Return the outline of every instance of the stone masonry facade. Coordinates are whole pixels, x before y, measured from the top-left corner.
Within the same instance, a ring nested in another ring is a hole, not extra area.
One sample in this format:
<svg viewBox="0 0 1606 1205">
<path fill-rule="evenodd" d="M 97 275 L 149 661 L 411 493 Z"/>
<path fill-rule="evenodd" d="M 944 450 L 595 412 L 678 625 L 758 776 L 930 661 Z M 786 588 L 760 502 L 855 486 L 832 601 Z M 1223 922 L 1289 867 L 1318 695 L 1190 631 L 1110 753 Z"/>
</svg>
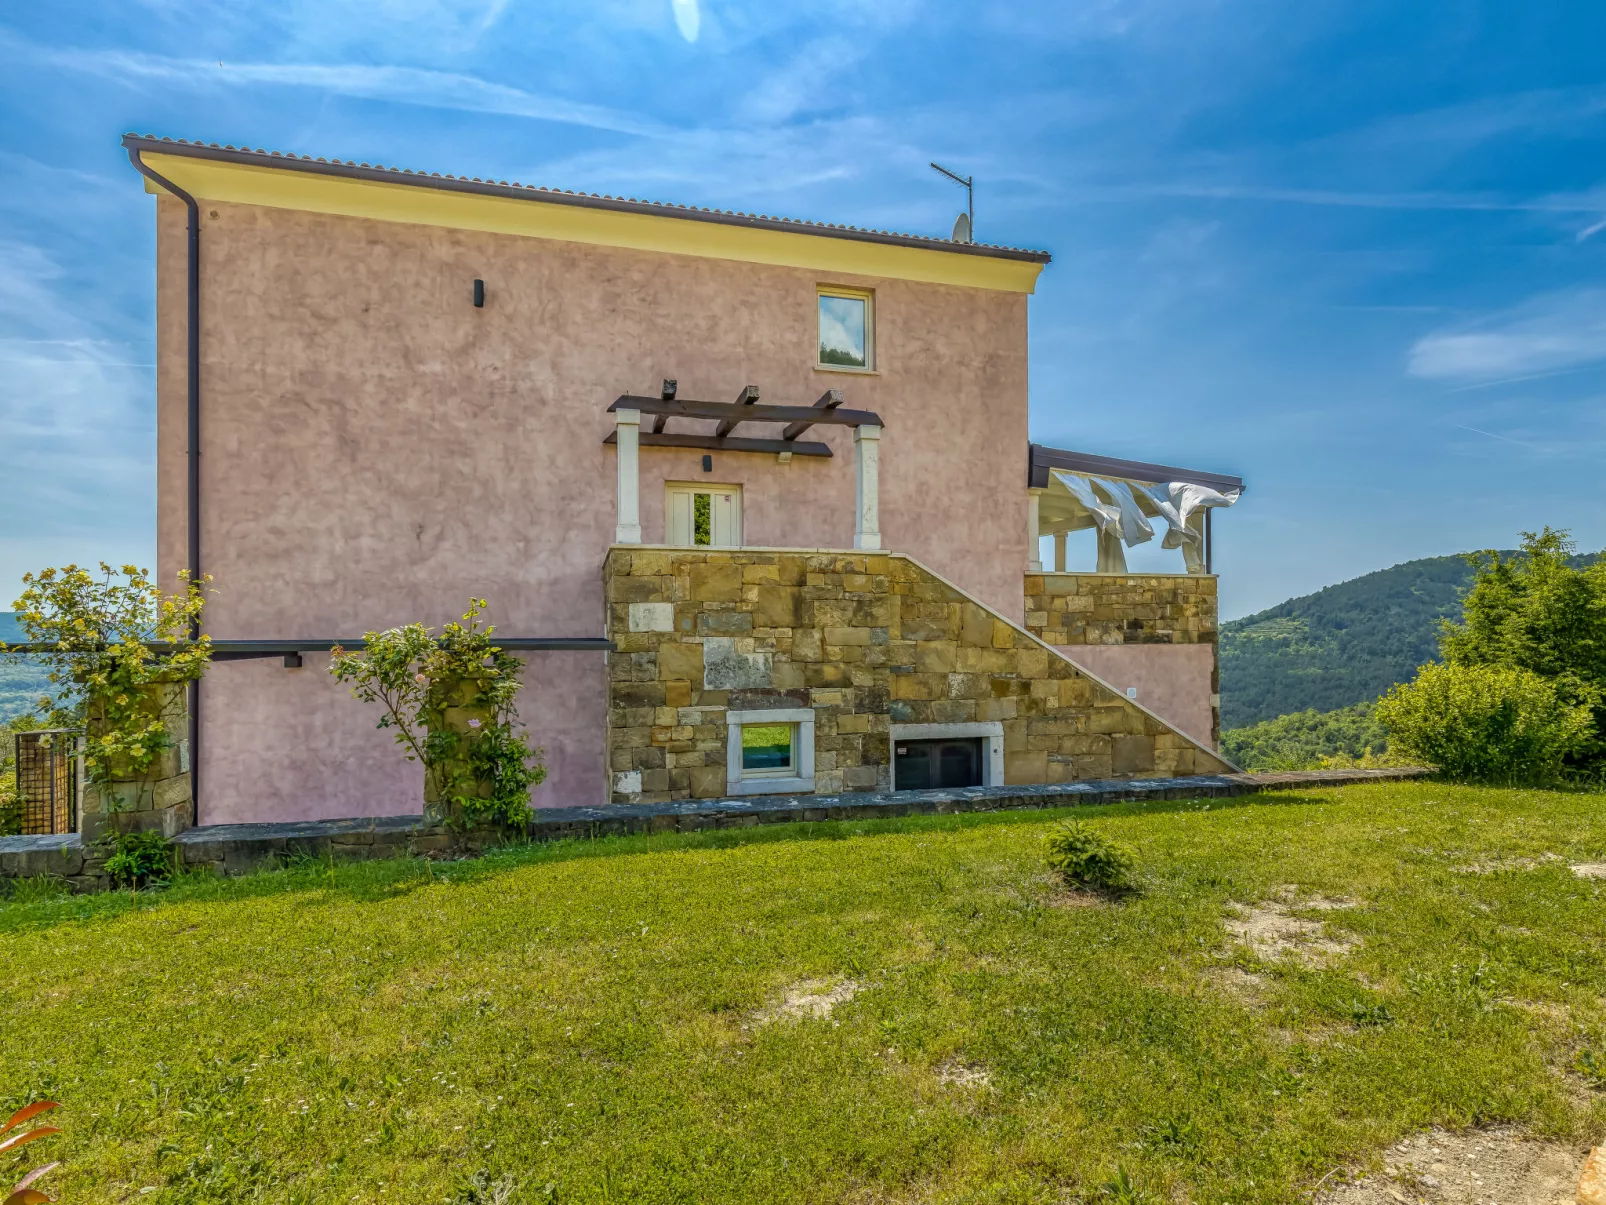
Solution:
<svg viewBox="0 0 1606 1205">
<path fill-rule="evenodd" d="M 1025 577 L 1026 628 L 1049 645 L 1212 644 L 1217 643 L 1217 578 L 1206 575 L 1144 575 L 1069 573 L 1039 573 Z"/>
<path fill-rule="evenodd" d="M 1021 784 L 1217 773 L 1231 769 L 1212 752 L 1092 679 L 1044 643 L 905 556 L 875 552 L 647 548 L 616 545 L 605 560 L 609 685 L 607 740 L 612 803 L 646 803 L 727 795 L 727 717 L 730 712 L 811 709 L 814 716 L 814 789 L 817 794 L 883 790 L 890 786 L 890 725 L 999 722 L 1003 729 L 1004 783 Z"/>
</svg>

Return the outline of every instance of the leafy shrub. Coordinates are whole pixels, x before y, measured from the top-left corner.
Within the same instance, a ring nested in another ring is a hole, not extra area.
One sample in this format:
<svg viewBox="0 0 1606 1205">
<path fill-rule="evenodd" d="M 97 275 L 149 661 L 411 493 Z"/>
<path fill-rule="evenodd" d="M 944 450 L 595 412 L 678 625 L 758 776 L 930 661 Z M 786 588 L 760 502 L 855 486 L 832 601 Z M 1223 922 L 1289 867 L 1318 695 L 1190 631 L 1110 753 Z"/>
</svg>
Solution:
<svg viewBox="0 0 1606 1205">
<path fill-rule="evenodd" d="M 39 699 L 38 711 L 61 710 L 90 718 L 83 760 L 92 781 L 140 777 L 173 742 L 171 729 L 183 707 L 182 691 L 153 692 L 154 686 L 194 681 L 203 676 L 210 658 L 210 637 L 192 638 L 204 605 L 204 589 L 211 577 L 192 583 L 186 573 L 179 573 L 179 590 L 168 596 L 152 581 L 149 571 L 130 564 L 116 570 L 102 561 L 97 575 L 74 564 L 23 575 L 24 591 L 16 603 L 16 621 L 31 642 L 49 646 L 34 658 L 48 668 L 55 695 Z M 149 644 L 158 641 L 167 647 L 158 655 Z"/>
<path fill-rule="evenodd" d="M 1560 684 L 1523 668 L 1494 665 L 1427 665 L 1421 667 L 1413 683 L 1396 686 L 1378 704 L 1377 715 L 1390 733 L 1391 748 L 1426 761 L 1453 779 L 1508 783 L 1553 781 L 1561 775 L 1564 760 L 1594 738 L 1592 706 L 1570 697 Z"/>
<path fill-rule="evenodd" d="M 165 883 L 174 871 L 174 853 L 172 844 L 160 831 L 149 830 L 139 832 L 114 834 L 104 843 L 110 852 L 105 868 L 115 885 L 132 889 Z"/>
<path fill-rule="evenodd" d="M 1221 751 L 1230 761 L 1248 771 L 1276 771 L 1327 768 L 1350 764 L 1377 765 L 1387 750 L 1387 734 L 1375 717 L 1375 703 L 1363 703 L 1327 713 L 1309 709 L 1248 726 L 1221 732 Z"/>
<path fill-rule="evenodd" d="M 480 626 L 485 599 L 474 599 L 460 623 L 445 624 L 439 636 L 417 622 L 382 632 L 367 632 L 361 652 L 334 648 L 329 671 L 338 681 L 350 683 L 353 697 L 384 708 L 377 727 L 392 729 L 407 758 L 423 763 L 430 790 L 425 795 L 451 804 L 448 823 L 465 828 L 487 823 L 515 827 L 529 821 L 531 788 L 545 779 L 541 750 L 531 748 L 516 727 L 515 697 L 522 688 L 523 661 L 492 643 L 493 628 Z M 447 717 L 452 713 L 479 713 L 467 721 L 467 732 L 454 727 Z"/>
<path fill-rule="evenodd" d="M 1074 888 L 1112 892 L 1124 891 L 1130 889 L 1134 858 L 1127 848 L 1112 841 L 1081 821 L 1067 821 L 1062 823 L 1046 838 L 1048 866 L 1059 874 L 1067 885 Z"/>
</svg>

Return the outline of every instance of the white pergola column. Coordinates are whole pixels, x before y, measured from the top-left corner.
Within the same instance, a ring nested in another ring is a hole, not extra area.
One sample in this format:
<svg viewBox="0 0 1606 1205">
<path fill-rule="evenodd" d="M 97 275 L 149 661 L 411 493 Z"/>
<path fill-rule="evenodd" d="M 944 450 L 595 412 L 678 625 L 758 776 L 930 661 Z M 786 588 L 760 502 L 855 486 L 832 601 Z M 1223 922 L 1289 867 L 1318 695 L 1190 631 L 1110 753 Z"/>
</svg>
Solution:
<svg viewBox="0 0 1606 1205">
<path fill-rule="evenodd" d="M 640 544 L 642 540 L 639 497 L 639 440 L 641 412 L 633 409 L 620 409 L 616 411 L 617 489 L 617 520 L 615 544 Z"/>
<path fill-rule="evenodd" d="M 854 539 L 854 548 L 878 550 L 882 547 L 879 520 L 879 449 L 881 426 L 866 425 L 855 428 L 856 472 L 856 529 Z"/>
<path fill-rule="evenodd" d="M 1029 488 L 1028 525 L 1028 555 L 1027 572 L 1039 573 L 1043 571 L 1040 550 L 1040 500 L 1046 490 L 1042 488 Z"/>
<path fill-rule="evenodd" d="M 1067 551 L 1067 532 L 1060 531 L 1053 533 L 1054 572 L 1062 573 L 1066 571 Z"/>
</svg>

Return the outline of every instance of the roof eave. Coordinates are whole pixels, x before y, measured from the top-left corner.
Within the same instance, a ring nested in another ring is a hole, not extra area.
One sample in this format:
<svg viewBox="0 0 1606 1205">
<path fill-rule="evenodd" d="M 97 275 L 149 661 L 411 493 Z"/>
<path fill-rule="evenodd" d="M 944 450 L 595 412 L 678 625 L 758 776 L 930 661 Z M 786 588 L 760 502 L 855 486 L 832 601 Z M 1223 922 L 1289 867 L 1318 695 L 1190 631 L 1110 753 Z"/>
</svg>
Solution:
<svg viewBox="0 0 1606 1205">
<path fill-rule="evenodd" d="M 1045 251 L 1000 247 L 786 219 L 545 189 L 537 187 L 308 158 L 276 152 L 263 152 L 131 133 L 123 135 L 122 144 L 127 149 L 325 176 L 592 209 L 852 241 L 1046 265 L 1053 258 Z"/>
</svg>

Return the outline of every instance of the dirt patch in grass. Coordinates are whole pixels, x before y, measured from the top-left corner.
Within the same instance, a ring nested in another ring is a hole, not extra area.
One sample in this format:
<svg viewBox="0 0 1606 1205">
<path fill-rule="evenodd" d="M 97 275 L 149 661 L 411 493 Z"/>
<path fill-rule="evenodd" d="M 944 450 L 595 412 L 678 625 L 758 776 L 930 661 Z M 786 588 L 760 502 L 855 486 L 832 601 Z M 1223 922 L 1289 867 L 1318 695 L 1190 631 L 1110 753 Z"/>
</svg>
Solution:
<svg viewBox="0 0 1606 1205">
<path fill-rule="evenodd" d="M 755 1020 L 764 1023 L 808 1017 L 826 1019 L 830 1017 L 835 1006 L 851 999 L 861 988 L 860 984 L 851 980 L 811 980 L 800 982 L 786 989 L 780 1002 L 756 1014 Z"/>
<path fill-rule="evenodd" d="M 1525 1138 L 1514 1128 L 1502 1128 L 1453 1132 L 1436 1129 L 1408 1138 L 1384 1153 L 1384 1171 L 1325 1191 L 1315 1198 L 1320 1205 L 1489 1205 L 1572 1205 L 1587 1149 Z"/>
<path fill-rule="evenodd" d="M 1250 1007 L 1258 1008 L 1264 1005 L 1266 992 L 1270 983 L 1266 977 L 1235 966 L 1217 966 L 1205 970 L 1204 979 L 1237 1001 Z"/>
<path fill-rule="evenodd" d="M 1357 939 L 1328 936 L 1321 922 L 1294 915 L 1296 911 L 1338 910 L 1356 906 L 1352 900 L 1323 898 L 1298 901 L 1292 888 L 1284 888 L 1277 896 L 1256 906 L 1237 906 L 1236 914 L 1225 920 L 1226 930 L 1261 958 L 1274 961 L 1288 959 L 1308 965 L 1319 965 L 1328 959 L 1345 954 L 1358 943 Z"/>
<path fill-rule="evenodd" d="M 1581 878 L 1596 879 L 1606 879 L 1606 862 L 1573 863 L 1570 868 L 1575 875 Z"/>
<path fill-rule="evenodd" d="M 963 1088 L 983 1089 L 991 1086 L 991 1073 L 979 1065 L 965 1063 L 955 1059 L 951 1059 L 936 1067 L 937 1080 L 941 1085 Z"/>
</svg>

